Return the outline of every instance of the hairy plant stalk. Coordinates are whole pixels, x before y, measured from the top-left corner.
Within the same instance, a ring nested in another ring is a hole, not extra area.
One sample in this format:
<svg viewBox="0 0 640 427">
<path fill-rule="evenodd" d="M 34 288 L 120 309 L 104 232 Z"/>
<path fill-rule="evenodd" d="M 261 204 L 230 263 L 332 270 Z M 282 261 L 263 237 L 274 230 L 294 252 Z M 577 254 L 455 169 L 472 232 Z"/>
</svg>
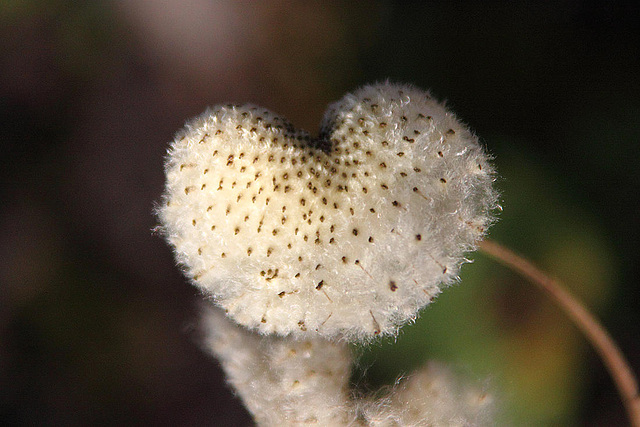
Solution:
<svg viewBox="0 0 640 427">
<path fill-rule="evenodd" d="M 539 286 L 544 291 L 562 308 L 576 325 L 586 336 L 600 356 L 611 375 L 617 387 L 622 399 L 632 426 L 640 427 L 640 398 L 637 380 L 627 360 L 609 334 L 594 316 L 572 295 L 565 288 L 558 280 L 552 278 L 528 261 L 502 245 L 493 241 L 485 240 L 479 244 L 480 250 Z"/>
</svg>

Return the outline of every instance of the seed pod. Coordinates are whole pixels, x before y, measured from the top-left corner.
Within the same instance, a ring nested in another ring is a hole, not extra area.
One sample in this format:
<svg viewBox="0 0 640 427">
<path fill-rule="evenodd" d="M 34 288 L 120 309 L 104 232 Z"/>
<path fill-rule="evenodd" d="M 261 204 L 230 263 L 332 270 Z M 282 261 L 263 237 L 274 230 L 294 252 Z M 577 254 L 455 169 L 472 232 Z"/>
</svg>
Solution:
<svg viewBox="0 0 640 427">
<path fill-rule="evenodd" d="M 379 335 L 393 335 L 399 326 L 412 319 L 448 284 L 455 280 L 466 251 L 472 250 L 491 222 L 497 196 L 492 187 L 493 170 L 476 137 L 428 93 L 410 86 L 385 83 L 364 87 L 329 107 L 316 139 L 270 111 L 254 106 L 216 106 L 192 121 L 175 137 L 166 162 L 167 185 L 159 214 L 163 230 L 186 274 L 237 322 L 265 333 L 301 336 L 315 335 L 363 340 Z"/>
</svg>

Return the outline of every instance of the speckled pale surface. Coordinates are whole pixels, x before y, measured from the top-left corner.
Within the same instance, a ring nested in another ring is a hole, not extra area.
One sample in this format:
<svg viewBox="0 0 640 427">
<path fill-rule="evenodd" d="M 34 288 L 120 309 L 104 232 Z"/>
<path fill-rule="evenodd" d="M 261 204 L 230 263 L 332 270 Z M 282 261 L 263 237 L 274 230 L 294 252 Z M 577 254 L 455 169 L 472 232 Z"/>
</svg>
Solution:
<svg viewBox="0 0 640 427">
<path fill-rule="evenodd" d="M 188 124 L 177 136 L 166 161 L 167 185 L 159 215 L 164 231 L 187 275 L 238 323 L 268 333 L 366 339 L 379 334 L 393 334 L 441 291 L 442 286 L 455 280 L 464 255 L 483 236 L 496 204 L 492 169 L 475 136 L 449 112 L 425 92 L 410 86 L 385 84 L 364 87 L 329 107 L 317 139 L 263 108 L 254 106 L 215 106 Z"/>
<path fill-rule="evenodd" d="M 436 362 L 431 362 L 402 381 L 383 398 L 361 402 L 359 406 L 361 416 L 369 427 L 443 426 L 452 427 L 487 426 L 495 425 L 495 398 L 479 385 L 464 383 L 445 366 Z"/>
<path fill-rule="evenodd" d="M 205 349 L 219 360 L 228 380 L 260 426 L 286 426 L 301 425 L 354 427 L 457 426 L 485 426 L 494 425 L 495 408 L 494 399 L 481 385 L 464 383 L 442 364 L 432 362 L 414 372 L 378 397 L 381 393 L 365 396 L 350 390 L 349 383 L 352 358 L 347 343 L 314 338 L 296 340 L 291 337 L 261 336 L 251 332 L 229 320 L 221 310 L 206 305 L 203 309 L 202 326 Z"/>
<path fill-rule="evenodd" d="M 281 426 L 304 425 L 327 426 L 356 426 L 356 404 L 350 397 L 349 378 L 352 359 L 347 344 L 318 339 L 297 340 L 273 336 L 264 337 L 254 334 L 232 322 L 219 310 L 206 306 L 203 311 L 203 331 L 205 335 L 204 347 L 220 361 L 228 380 L 260 426 Z"/>
</svg>

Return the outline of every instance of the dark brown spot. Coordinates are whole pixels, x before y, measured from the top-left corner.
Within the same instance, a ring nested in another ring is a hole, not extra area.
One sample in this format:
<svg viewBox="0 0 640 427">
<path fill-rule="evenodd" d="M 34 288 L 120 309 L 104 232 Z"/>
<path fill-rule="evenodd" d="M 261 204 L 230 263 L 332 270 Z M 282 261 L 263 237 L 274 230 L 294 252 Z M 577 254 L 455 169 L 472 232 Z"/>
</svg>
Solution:
<svg viewBox="0 0 640 427">
<path fill-rule="evenodd" d="M 398 288 L 398 287 L 395 281 L 391 280 L 389 283 L 390 290 L 393 292 L 395 292 Z"/>
</svg>

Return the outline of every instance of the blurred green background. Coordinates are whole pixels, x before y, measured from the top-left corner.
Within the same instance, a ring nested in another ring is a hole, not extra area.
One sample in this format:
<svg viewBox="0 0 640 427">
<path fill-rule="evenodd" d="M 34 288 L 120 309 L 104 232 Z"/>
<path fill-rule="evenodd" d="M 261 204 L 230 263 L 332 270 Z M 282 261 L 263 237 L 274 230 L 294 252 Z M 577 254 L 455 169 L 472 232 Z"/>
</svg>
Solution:
<svg viewBox="0 0 640 427">
<path fill-rule="evenodd" d="M 169 0 L 160 2 L 130 1 L 1 0 L 0 9 L 0 418 L 5 425 L 153 424 L 158 425 L 248 425 L 251 419 L 226 385 L 217 363 L 200 352 L 195 328 L 197 293 L 182 277 L 165 242 L 150 232 L 156 223 L 151 211 L 163 188 L 163 155 L 175 131 L 210 104 L 253 102 L 283 114 L 299 127 L 316 130 L 326 105 L 361 84 L 387 79 L 428 87 L 476 131 L 495 158 L 504 209 L 490 236 L 521 252 L 561 279 L 602 318 L 638 373 L 640 369 L 640 219 L 640 7 L 637 2 L 453 2 L 334 2 Z M 364 390 L 387 384 L 430 359 L 440 360 L 496 391 L 503 425 L 625 425 L 623 408 L 605 369 L 577 330 L 538 290 L 480 254 L 473 254 L 474 263 L 463 266 L 460 283 L 447 290 L 397 340 L 356 349 L 361 358 L 354 377 Z"/>
</svg>

